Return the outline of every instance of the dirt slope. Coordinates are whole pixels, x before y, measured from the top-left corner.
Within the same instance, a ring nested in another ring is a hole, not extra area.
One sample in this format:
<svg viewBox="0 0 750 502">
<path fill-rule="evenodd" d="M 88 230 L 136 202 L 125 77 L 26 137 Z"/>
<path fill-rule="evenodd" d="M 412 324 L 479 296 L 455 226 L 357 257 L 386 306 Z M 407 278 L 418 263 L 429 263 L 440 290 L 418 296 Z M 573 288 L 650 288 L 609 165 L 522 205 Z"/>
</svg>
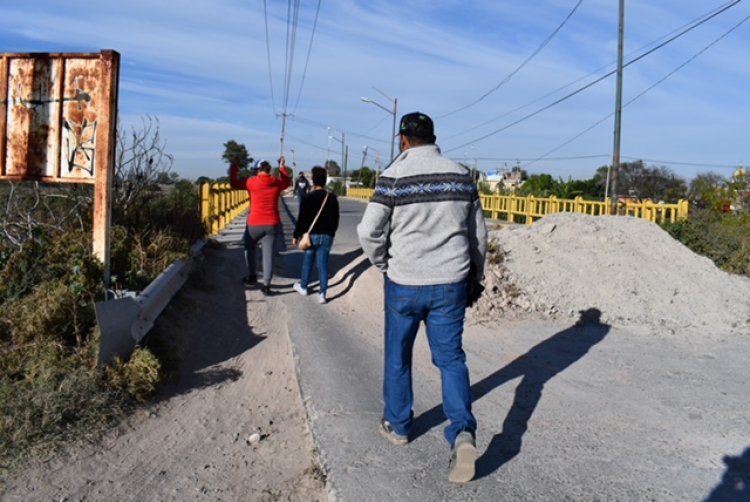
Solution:
<svg viewBox="0 0 750 502">
<path fill-rule="evenodd" d="M 163 394 L 160 402 L 136 414 L 119 430 L 112 432 L 98 445 L 71 447 L 68 453 L 23 469 L 0 496 L 2 501 L 55 500 L 145 500 L 174 501 L 197 500 L 226 501 L 327 500 L 323 471 L 317 466 L 296 379 L 283 306 L 280 299 L 264 300 L 259 291 L 246 291 L 239 278 L 244 268 L 240 249 L 208 250 L 203 269 L 190 280 L 159 320 L 156 328 L 174 343 L 180 359 L 178 379 Z"/>
</svg>

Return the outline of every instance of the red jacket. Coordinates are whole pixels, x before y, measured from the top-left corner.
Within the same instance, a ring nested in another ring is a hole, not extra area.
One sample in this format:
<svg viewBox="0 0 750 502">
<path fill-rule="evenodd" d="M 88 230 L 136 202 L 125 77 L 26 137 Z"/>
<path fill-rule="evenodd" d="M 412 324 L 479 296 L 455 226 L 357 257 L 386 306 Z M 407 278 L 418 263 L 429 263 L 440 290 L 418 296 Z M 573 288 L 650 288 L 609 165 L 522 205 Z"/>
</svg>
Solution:
<svg viewBox="0 0 750 502">
<path fill-rule="evenodd" d="M 269 226 L 281 223 L 279 214 L 278 203 L 281 192 L 289 187 L 291 180 L 284 166 L 280 167 L 278 178 L 262 172 L 255 176 L 249 178 L 244 182 L 238 178 L 237 174 L 239 169 L 238 165 L 231 165 L 230 170 L 230 181 L 232 188 L 239 190 L 246 189 L 250 196 L 250 208 L 247 220 L 247 226 Z"/>
</svg>

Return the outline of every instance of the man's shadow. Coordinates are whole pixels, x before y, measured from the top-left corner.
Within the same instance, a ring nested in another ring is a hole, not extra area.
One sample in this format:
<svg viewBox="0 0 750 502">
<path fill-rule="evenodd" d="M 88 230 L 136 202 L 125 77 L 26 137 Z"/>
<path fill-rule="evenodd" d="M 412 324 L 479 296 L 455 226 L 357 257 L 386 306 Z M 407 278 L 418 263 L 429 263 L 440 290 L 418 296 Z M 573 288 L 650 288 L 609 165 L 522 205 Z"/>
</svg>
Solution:
<svg viewBox="0 0 750 502">
<path fill-rule="evenodd" d="M 750 500 L 750 447 L 746 448 L 741 456 L 734 457 L 727 455 L 723 459 L 727 467 L 721 482 L 709 495 L 704 502 L 722 502 L 745 501 Z"/>
<path fill-rule="evenodd" d="M 600 322 L 601 313 L 596 307 L 580 312 L 580 318 L 574 325 L 541 342 L 509 364 L 471 386 L 472 401 L 476 401 L 498 387 L 518 377 L 523 377 L 516 390 L 513 403 L 503 423 L 502 431 L 493 437 L 486 451 L 477 461 L 477 478 L 489 475 L 513 458 L 520 452 L 523 436 L 527 430 L 529 421 L 542 396 L 544 385 L 555 376 L 583 357 L 593 346 L 602 341 L 609 331 L 610 326 Z M 425 433 L 445 420 L 441 405 L 437 405 L 417 418 L 414 425 L 414 438 Z"/>
</svg>

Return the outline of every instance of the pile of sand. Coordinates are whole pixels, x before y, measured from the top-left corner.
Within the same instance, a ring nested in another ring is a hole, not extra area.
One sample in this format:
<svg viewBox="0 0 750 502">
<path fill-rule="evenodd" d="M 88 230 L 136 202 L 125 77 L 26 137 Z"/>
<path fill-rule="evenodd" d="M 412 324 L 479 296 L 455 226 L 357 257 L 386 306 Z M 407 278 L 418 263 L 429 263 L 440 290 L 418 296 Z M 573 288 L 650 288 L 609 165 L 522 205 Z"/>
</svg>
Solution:
<svg viewBox="0 0 750 502">
<path fill-rule="evenodd" d="M 660 326 L 673 331 L 688 328 L 697 328 L 712 332 L 750 332 L 750 279 L 721 271 L 709 259 L 696 254 L 674 239 L 656 224 L 632 217 L 599 217 L 567 213 L 548 216 L 530 226 L 510 226 L 491 232 L 486 274 L 487 292 L 469 314 L 469 321 L 480 322 L 500 315 L 511 318 L 532 313 L 555 317 L 564 316 L 577 317 L 579 310 L 598 308 L 602 313 L 602 320 L 611 324 Z"/>
</svg>

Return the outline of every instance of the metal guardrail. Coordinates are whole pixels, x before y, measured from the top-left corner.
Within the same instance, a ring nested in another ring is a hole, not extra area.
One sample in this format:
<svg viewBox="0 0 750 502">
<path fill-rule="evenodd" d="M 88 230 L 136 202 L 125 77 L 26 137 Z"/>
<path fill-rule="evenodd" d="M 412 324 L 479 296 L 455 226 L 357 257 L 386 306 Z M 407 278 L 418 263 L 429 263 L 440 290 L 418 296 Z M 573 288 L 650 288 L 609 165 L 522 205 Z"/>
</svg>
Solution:
<svg viewBox="0 0 750 502">
<path fill-rule="evenodd" d="M 245 190 L 234 190 L 229 183 L 202 183 L 200 188 L 201 200 L 201 220 L 208 235 L 216 235 L 228 225 L 232 220 L 249 207 L 249 193 Z"/>
<path fill-rule="evenodd" d="M 574 199 L 560 199 L 553 196 L 548 198 L 490 195 L 480 195 L 482 206 L 492 219 L 504 219 L 511 222 L 530 224 L 546 215 L 555 213 L 566 212 L 594 215 L 611 215 L 611 198 L 600 201 L 585 200 L 581 196 Z M 618 203 L 617 215 L 629 215 L 657 223 L 672 222 L 688 217 L 689 205 L 688 201 L 682 199 L 675 204 L 656 203 L 648 200 L 642 202 L 622 201 Z M 369 200 L 375 190 L 366 188 L 349 188 L 348 197 L 364 200 Z"/>
<path fill-rule="evenodd" d="M 192 246 L 190 259 L 178 260 L 170 265 L 137 296 L 128 296 L 96 303 L 95 308 L 97 321 L 100 331 L 100 342 L 98 363 L 100 366 L 112 363 L 117 357 L 127 361 L 139 341 L 150 331 L 158 317 L 182 286 L 201 257 L 205 241 L 200 240 Z"/>
</svg>

